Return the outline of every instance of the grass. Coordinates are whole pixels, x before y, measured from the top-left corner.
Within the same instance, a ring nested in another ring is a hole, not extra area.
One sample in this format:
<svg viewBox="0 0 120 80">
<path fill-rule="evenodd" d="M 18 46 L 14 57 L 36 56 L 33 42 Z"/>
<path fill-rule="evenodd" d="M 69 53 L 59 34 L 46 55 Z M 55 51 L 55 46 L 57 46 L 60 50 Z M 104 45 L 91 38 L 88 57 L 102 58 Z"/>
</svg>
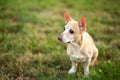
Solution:
<svg viewBox="0 0 120 80">
<path fill-rule="evenodd" d="M 120 32 L 119 34 L 120 26 L 120 11 L 119 7 L 120 1 L 118 0 L 112 1 L 114 0 L 99 0 L 97 1 L 91 0 L 39 0 L 0 0 L 0 80 L 36 80 L 119 80 L 120 78 L 120 42 Z M 99 56 L 96 65 L 92 67 L 90 67 L 90 73 L 89 77 L 84 77 L 83 72 L 81 65 L 80 64 L 79 69 L 76 74 L 72 75 L 67 74 L 67 72 L 71 66 L 71 63 L 68 56 L 66 54 L 66 47 L 67 45 L 62 43 L 57 40 L 57 36 L 63 31 L 63 28 L 65 24 L 63 16 L 63 9 L 67 9 L 70 14 L 73 18 L 77 20 L 84 15 L 87 17 L 87 27 L 88 27 L 87 31 L 91 34 L 95 41 L 95 43 L 99 50 Z"/>
</svg>

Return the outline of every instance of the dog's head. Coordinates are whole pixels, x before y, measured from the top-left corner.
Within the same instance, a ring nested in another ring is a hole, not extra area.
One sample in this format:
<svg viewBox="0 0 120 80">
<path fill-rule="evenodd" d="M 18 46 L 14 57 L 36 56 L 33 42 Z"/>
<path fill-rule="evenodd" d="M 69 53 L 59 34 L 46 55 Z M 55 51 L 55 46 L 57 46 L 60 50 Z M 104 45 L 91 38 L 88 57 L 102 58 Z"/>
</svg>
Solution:
<svg viewBox="0 0 120 80">
<path fill-rule="evenodd" d="M 78 21 L 73 20 L 69 15 L 66 10 L 65 12 L 64 10 L 64 16 L 66 23 L 65 27 L 64 28 L 64 32 L 58 36 L 58 40 L 59 40 L 66 43 L 77 42 L 81 37 L 82 33 L 86 31 L 86 17 L 85 16 L 83 17 Z"/>
</svg>

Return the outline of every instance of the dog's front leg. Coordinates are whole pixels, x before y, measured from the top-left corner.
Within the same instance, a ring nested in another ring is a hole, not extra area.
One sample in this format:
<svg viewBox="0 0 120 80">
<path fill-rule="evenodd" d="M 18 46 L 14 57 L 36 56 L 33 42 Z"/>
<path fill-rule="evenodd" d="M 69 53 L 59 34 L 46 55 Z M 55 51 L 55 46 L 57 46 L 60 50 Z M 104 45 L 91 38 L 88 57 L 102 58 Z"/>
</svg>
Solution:
<svg viewBox="0 0 120 80">
<path fill-rule="evenodd" d="M 77 69 L 77 64 L 78 66 L 77 62 L 71 60 L 72 64 L 72 66 L 68 73 L 70 74 L 75 73 Z"/>
<path fill-rule="evenodd" d="M 84 74 L 86 77 L 89 73 L 89 67 L 91 60 L 92 59 L 88 59 L 84 64 L 83 69 L 84 67 Z"/>
</svg>

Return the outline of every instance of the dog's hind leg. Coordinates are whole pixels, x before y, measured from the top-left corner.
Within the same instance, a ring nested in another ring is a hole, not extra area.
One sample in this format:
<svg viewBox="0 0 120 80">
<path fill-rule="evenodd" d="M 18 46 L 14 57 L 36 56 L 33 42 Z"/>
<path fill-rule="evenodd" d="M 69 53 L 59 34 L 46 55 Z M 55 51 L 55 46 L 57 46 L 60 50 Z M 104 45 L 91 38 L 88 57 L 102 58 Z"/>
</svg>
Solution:
<svg viewBox="0 0 120 80">
<path fill-rule="evenodd" d="M 97 48 L 96 48 L 93 53 L 92 59 L 91 60 L 91 64 L 89 65 L 94 65 L 95 62 L 98 56 L 98 52 Z"/>
</svg>

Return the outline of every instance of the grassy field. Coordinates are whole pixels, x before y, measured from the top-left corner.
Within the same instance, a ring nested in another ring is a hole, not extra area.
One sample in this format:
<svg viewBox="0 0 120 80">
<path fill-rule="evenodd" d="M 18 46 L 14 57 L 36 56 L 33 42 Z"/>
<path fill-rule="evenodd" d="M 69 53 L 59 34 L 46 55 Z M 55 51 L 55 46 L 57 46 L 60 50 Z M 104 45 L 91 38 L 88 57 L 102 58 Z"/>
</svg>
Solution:
<svg viewBox="0 0 120 80">
<path fill-rule="evenodd" d="M 120 80 L 120 1 L 118 0 L 0 0 L 0 80 Z M 84 77 L 83 72 L 81 65 L 79 65 L 79 69 L 76 74 L 72 75 L 67 74 L 67 72 L 70 68 L 71 67 L 71 63 L 68 56 L 66 54 L 66 47 L 67 45 L 62 43 L 57 40 L 57 36 L 63 31 L 65 23 L 63 16 L 63 10 L 66 9 L 75 20 L 79 20 L 80 18 L 81 17 L 85 15 L 87 18 L 87 27 L 88 27 L 87 31 L 91 34 L 95 41 L 95 43 L 99 50 L 99 55 L 98 59 L 96 63 L 93 67 L 90 67 L 90 73 L 89 77 Z"/>
</svg>

